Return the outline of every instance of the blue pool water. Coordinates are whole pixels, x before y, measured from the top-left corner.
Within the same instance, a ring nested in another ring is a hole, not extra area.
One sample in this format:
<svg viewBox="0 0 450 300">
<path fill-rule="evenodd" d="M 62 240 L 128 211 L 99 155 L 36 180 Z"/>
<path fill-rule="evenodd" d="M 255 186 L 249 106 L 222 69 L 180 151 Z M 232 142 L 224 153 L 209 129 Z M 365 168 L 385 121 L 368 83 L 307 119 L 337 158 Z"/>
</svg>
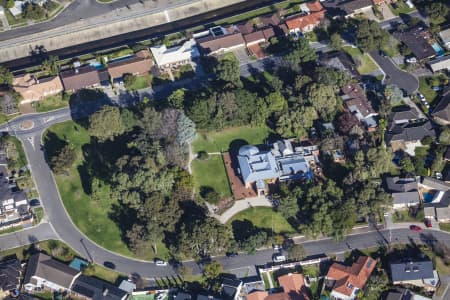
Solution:
<svg viewBox="0 0 450 300">
<path fill-rule="evenodd" d="M 439 56 L 443 56 L 445 53 L 445 52 L 442 48 L 438 43 L 434 43 L 432 46 L 438 57 Z"/>
<path fill-rule="evenodd" d="M 432 201 L 434 197 L 434 193 L 430 192 L 424 192 L 423 195 L 424 203 L 428 203 L 432 202 Z"/>
<path fill-rule="evenodd" d="M 121 56 L 121 57 L 110 60 L 109 62 L 117 62 L 129 59 L 135 55 L 131 54 L 128 54 L 130 55 Z"/>
<path fill-rule="evenodd" d="M 70 264 L 69 263 L 69 267 L 70 267 L 79 271 L 83 271 L 81 270 L 88 266 L 89 263 L 86 261 L 79 258 L 74 258 Z"/>
<path fill-rule="evenodd" d="M 92 66 L 96 68 L 97 69 L 102 69 L 103 67 L 102 63 L 98 62 L 94 62 L 90 63 L 90 66 Z"/>
</svg>

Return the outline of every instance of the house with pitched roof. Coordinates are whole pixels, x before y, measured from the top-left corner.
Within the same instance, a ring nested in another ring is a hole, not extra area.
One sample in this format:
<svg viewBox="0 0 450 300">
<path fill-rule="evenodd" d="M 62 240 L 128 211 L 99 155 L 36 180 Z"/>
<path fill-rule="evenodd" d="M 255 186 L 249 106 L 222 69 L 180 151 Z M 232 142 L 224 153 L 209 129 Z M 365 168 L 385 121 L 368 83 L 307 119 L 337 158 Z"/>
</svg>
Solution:
<svg viewBox="0 0 450 300">
<path fill-rule="evenodd" d="M 271 150 L 260 150 L 257 146 L 248 145 L 242 146 L 239 150 L 237 158 L 239 165 L 239 173 L 246 188 L 256 188 L 258 195 L 264 194 L 267 190 L 267 182 L 272 183 L 279 181 L 285 181 L 294 179 L 311 178 L 313 175 L 313 168 L 318 162 L 319 150 L 316 145 L 310 146 L 295 146 L 288 139 L 283 141 L 279 141 L 273 144 Z"/>
<path fill-rule="evenodd" d="M 316 0 L 316 1 L 304 3 L 300 5 L 301 13 L 291 16 L 285 19 L 285 23 L 290 33 L 304 33 L 311 32 L 314 28 L 318 26 L 325 17 L 325 10 L 320 1 Z"/>
<path fill-rule="evenodd" d="M 308 294 L 303 275 L 294 273 L 291 273 L 278 277 L 278 281 L 280 286 L 283 290 L 282 292 L 277 292 L 269 294 L 267 291 L 254 291 L 246 296 L 246 300 L 309 300 Z"/>
<path fill-rule="evenodd" d="M 20 288 L 20 280 L 22 273 L 22 268 L 21 264 L 19 260 L 15 258 L 16 259 L 11 259 L 0 261 L 0 299 L 2 296 L 2 294 L 9 294 L 10 291 Z"/>
<path fill-rule="evenodd" d="M 375 117 L 379 115 L 375 112 L 366 96 L 365 92 L 358 83 L 349 83 L 342 87 L 342 91 L 343 95 L 341 97 L 347 110 L 353 114 L 364 126 L 368 131 L 374 131 L 377 126 L 377 121 Z"/>
<path fill-rule="evenodd" d="M 108 71 L 112 80 L 121 80 L 125 74 L 135 75 L 139 75 L 148 74 L 153 66 L 153 62 L 151 58 L 148 50 L 141 50 L 133 56 L 128 58 L 117 61 L 113 61 L 108 64 Z"/>
<path fill-rule="evenodd" d="M 450 89 L 446 89 L 448 90 L 444 91 L 443 95 L 441 99 L 438 103 L 433 110 L 431 114 L 435 122 L 441 125 L 450 125 Z"/>
<path fill-rule="evenodd" d="M 441 40 L 446 48 L 450 50 L 450 28 L 448 28 L 448 29 L 440 31 L 439 34 L 438 34 L 441 39 Z"/>
<path fill-rule="evenodd" d="M 370 0 L 349 0 L 351 1 L 347 1 L 339 2 L 339 3 L 337 7 L 338 8 L 344 12 L 344 14 L 345 18 L 349 18 L 354 17 L 357 15 L 362 14 L 371 10 L 373 5 L 372 1 Z"/>
<path fill-rule="evenodd" d="M 423 258 L 403 258 L 399 261 L 393 262 L 390 263 L 390 275 L 393 285 L 411 285 L 424 288 L 428 290 L 435 290 L 438 285 L 439 281 L 438 273 L 434 269 L 432 261 L 427 257 Z"/>
<path fill-rule="evenodd" d="M 418 189 L 418 178 L 401 178 L 397 176 L 395 177 L 387 177 L 385 180 L 385 188 L 386 192 L 390 193 L 393 198 L 394 202 L 393 207 L 395 209 L 407 208 L 411 206 L 415 206 L 420 204 L 420 197 Z"/>
<path fill-rule="evenodd" d="M 150 49 L 152 53 L 157 67 L 163 72 L 169 69 L 176 68 L 183 65 L 189 64 L 196 58 L 200 55 L 194 39 L 190 39 L 179 46 L 168 48 L 163 44 L 163 45 L 152 47 Z"/>
<path fill-rule="evenodd" d="M 205 36 L 202 36 L 196 39 L 198 45 L 201 52 L 206 55 L 215 55 L 232 51 L 232 50 L 240 48 L 245 47 L 245 41 L 241 32 L 240 33 L 237 26 L 233 26 L 225 27 L 217 26 L 209 29 Z"/>
<path fill-rule="evenodd" d="M 14 77 L 12 85 L 13 89 L 21 95 L 22 97 L 21 103 L 28 103 L 41 100 L 49 96 L 57 94 L 63 91 L 63 86 L 61 80 L 59 76 L 54 76 L 43 78 L 38 78 L 31 74 L 25 73 L 26 74 Z"/>
<path fill-rule="evenodd" d="M 100 79 L 98 70 L 94 67 L 90 66 L 84 66 L 73 69 L 67 70 L 60 73 L 60 76 L 65 90 L 68 91 L 75 92 L 82 89 L 88 88 L 95 87 L 100 85 Z"/>
<path fill-rule="evenodd" d="M 350 266 L 346 266 L 339 263 L 333 263 L 326 276 L 326 285 L 331 288 L 331 298 L 337 300 L 351 300 L 355 299 L 359 291 L 363 289 L 376 265 L 377 261 L 368 256 L 360 256 L 357 261 Z"/>
<path fill-rule="evenodd" d="M 432 35 L 427 28 L 422 27 L 421 25 L 417 25 L 417 26 L 405 29 L 394 31 L 393 35 L 396 39 L 403 43 L 411 50 L 413 54 L 418 60 L 422 60 L 435 57 L 436 53 L 430 43 L 432 39 Z"/>
<path fill-rule="evenodd" d="M 90 276 L 81 275 L 76 278 L 71 287 L 71 294 L 86 300 L 125 300 L 128 296 L 127 292 L 117 287 L 110 283 Z"/>
<path fill-rule="evenodd" d="M 81 274 L 81 272 L 70 267 L 61 262 L 60 262 L 45 254 L 41 253 L 38 253 L 31 256 L 27 263 L 25 276 L 23 284 L 26 291 L 31 292 L 37 289 L 41 289 L 53 291 L 69 291 L 74 282 Z"/>
</svg>

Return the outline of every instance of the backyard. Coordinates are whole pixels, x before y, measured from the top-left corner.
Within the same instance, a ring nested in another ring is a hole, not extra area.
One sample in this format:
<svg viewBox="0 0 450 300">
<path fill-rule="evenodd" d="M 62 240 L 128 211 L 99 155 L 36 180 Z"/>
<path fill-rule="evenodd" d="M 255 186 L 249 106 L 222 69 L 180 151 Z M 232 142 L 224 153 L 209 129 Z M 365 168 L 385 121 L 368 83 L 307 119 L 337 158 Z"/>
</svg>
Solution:
<svg viewBox="0 0 450 300">
<path fill-rule="evenodd" d="M 86 129 L 72 121 L 68 121 L 51 127 L 46 133 L 44 138 L 46 151 L 51 148 L 57 139 L 67 141 L 71 147 L 77 151 L 77 159 L 70 169 L 67 175 L 55 175 L 56 182 L 65 207 L 76 226 L 93 241 L 106 248 L 127 256 L 136 256 L 128 249 L 121 236 L 121 232 L 117 223 L 112 220 L 110 216 L 113 212 L 113 208 L 118 203 L 116 199 L 112 198 L 109 192 L 109 186 L 105 184 L 99 194 L 99 200 L 95 201 L 84 191 L 82 180 L 84 159 L 82 148 L 90 143 L 90 138 Z M 168 251 L 162 243 L 158 243 L 158 257 L 165 257 Z M 139 257 L 143 259 L 153 259 L 153 251 L 148 251 Z"/>
<path fill-rule="evenodd" d="M 350 46 L 346 46 L 342 49 L 350 55 L 355 63 L 356 63 L 358 72 L 362 75 L 369 74 L 377 70 L 378 68 L 376 64 L 373 61 L 368 54 L 364 53 L 364 55 L 359 48 L 354 48 Z"/>
<path fill-rule="evenodd" d="M 254 207 L 245 210 L 235 215 L 228 223 L 231 224 L 235 221 L 242 221 L 247 220 L 251 222 L 255 227 L 262 228 L 272 231 L 276 233 L 295 233 L 296 231 L 289 223 L 280 213 L 275 211 L 269 207 Z"/>
<path fill-rule="evenodd" d="M 209 155 L 207 159 L 203 160 L 197 159 L 192 162 L 192 166 L 195 186 L 196 191 L 200 193 L 204 192 L 208 189 L 212 189 L 219 194 L 221 198 L 229 197 L 231 196 L 231 192 L 225 168 L 223 160 L 221 155 Z"/>
<path fill-rule="evenodd" d="M 193 143 L 193 149 L 196 154 L 201 151 L 210 152 L 222 152 L 229 151 L 231 143 L 236 140 L 244 141 L 248 144 L 255 144 L 255 145 L 264 143 L 271 133 L 272 131 L 267 127 L 257 127 L 244 126 L 240 127 L 236 127 L 223 130 L 224 131 L 199 132 L 196 139 Z"/>
</svg>

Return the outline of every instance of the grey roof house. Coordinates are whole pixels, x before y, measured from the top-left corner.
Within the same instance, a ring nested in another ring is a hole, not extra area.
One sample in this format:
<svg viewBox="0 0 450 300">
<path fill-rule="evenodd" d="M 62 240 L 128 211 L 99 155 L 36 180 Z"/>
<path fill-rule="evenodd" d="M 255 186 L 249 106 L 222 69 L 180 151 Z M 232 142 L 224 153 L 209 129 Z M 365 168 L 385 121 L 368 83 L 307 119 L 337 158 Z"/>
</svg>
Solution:
<svg viewBox="0 0 450 300">
<path fill-rule="evenodd" d="M 433 110 L 431 114 L 435 122 L 441 125 L 449 125 L 450 123 L 450 89 L 449 89 L 444 92 L 442 97 L 441 99 Z"/>
<path fill-rule="evenodd" d="M 71 288 L 71 292 L 85 299 L 94 300 L 123 300 L 127 298 L 128 294 L 126 291 L 122 290 L 115 286 L 110 283 L 92 277 L 81 275 L 76 278 Z"/>
<path fill-rule="evenodd" d="M 405 44 L 412 52 L 417 59 L 421 60 L 434 57 L 436 53 L 432 46 L 430 44 L 431 37 L 431 33 L 425 28 L 419 25 L 400 31 L 396 31 L 392 34 L 396 39 Z"/>
<path fill-rule="evenodd" d="M 288 140 L 280 141 L 273 144 L 271 150 L 260 150 L 257 146 L 248 145 L 242 146 L 239 150 L 237 158 L 239 165 L 239 171 L 246 188 L 251 188 L 255 183 L 259 194 L 265 190 L 266 181 L 274 181 L 278 180 L 283 181 L 310 176 L 312 163 L 318 162 L 318 157 L 319 151 L 317 146 L 300 146 L 296 147 Z"/>
<path fill-rule="evenodd" d="M 386 185 L 386 191 L 390 193 L 394 200 L 393 208 L 395 209 L 404 208 L 420 204 L 420 198 L 418 190 L 418 179 L 414 178 L 387 177 L 385 181 Z"/>
<path fill-rule="evenodd" d="M 417 120 L 419 121 L 407 122 L 408 123 L 395 124 L 389 128 L 389 129 L 385 134 L 385 139 L 387 144 L 393 146 L 395 151 L 397 147 L 392 145 L 393 142 L 402 143 L 406 145 L 409 143 L 419 143 L 424 137 L 428 136 L 434 138 L 437 136 L 430 121 L 426 120 Z"/>
<path fill-rule="evenodd" d="M 321 54 L 318 60 L 319 64 L 341 71 L 353 78 L 359 79 L 361 77 L 357 70 L 355 62 L 352 59 L 350 55 L 345 52 L 341 51 L 335 51 L 333 52 L 329 52 Z"/>
<path fill-rule="evenodd" d="M 43 253 L 38 253 L 31 256 L 28 262 L 23 284 L 26 290 L 31 292 L 37 288 L 41 288 L 56 291 L 65 291 L 70 290 L 70 288 L 81 272 L 70 267 L 61 262 L 58 261 Z"/>
<path fill-rule="evenodd" d="M 433 290 L 436 288 L 439 282 L 439 278 L 437 272 L 434 270 L 432 261 L 427 258 L 423 259 L 413 258 L 409 258 L 396 262 L 390 263 L 390 274 L 392 281 L 394 285 L 401 284 L 408 284 Z"/>
<path fill-rule="evenodd" d="M 0 291 L 6 292 L 11 290 L 18 289 L 20 285 L 20 279 L 22 272 L 22 267 L 20 263 L 17 259 L 8 259 L 10 260 L 0 261 Z"/>
</svg>

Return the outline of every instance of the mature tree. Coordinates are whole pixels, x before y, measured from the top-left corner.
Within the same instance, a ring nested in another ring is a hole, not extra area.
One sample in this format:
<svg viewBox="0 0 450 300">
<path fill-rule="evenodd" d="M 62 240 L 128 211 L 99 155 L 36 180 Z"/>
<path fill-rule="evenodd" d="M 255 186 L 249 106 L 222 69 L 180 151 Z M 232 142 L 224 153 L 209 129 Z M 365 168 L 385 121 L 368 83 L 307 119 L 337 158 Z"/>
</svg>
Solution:
<svg viewBox="0 0 450 300">
<path fill-rule="evenodd" d="M 301 137 L 306 137 L 308 134 L 308 130 L 312 127 L 313 123 L 318 117 L 316 110 L 312 107 L 308 106 L 304 106 L 300 109 L 287 112 L 280 116 L 277 122 L 276 132 L 285 137 L 294 137 L 292 136 Z"/>
<path fill-rule="evenodd" d="M 207 264 L 206 264 L 204 269 L 203 276 L 207 284 L 206 288 L 211 289 L 217 291 L 220 289 L 219 277 L 223 272 L 223 266 L 216 260 L 214 260 Z"/>
<path fill-rule="evenodd" d="M 98 111 L 93 114 L 89 117 L 89 126 L 88 130 L 90 135 L 96 137 L 99 141 L 103 142 L 107 140 L 114 140 L 114 138 L 126 132 L 130 128 L 127 128 L 123 121 L 120 109 L 119 107 L 111 106 L 104 106 Z"/>
<path fill-rule="evenodd" d="M 343 46 L 343 41 L 339 33 L 333 33 L 330 37 L 329 47 L 335 50 L 341 50 Z"/>
<path fill-rule="evenodd" d="M 232 239 L 232 234 L 229 228 L 219 223 L 215 218 L 209 217 L 203 220 L 198 220 L 191 226 L 182 225 L 177 242 L 177 247 L 179 252 L 184 254 L 187 256 L 192 256 L 205 257 L 223 252 L 230 246 L 230 242 Z"/>
<path fill-rule="evenodd" d="M 394 84 L 390 84 L 386 86 L 385 85 L 384 94 L 384 95 L 391 105 L 395 105 L 393 106 L 400 104 L 403 100 L 403 94 L 402 90 L 396 85 Z"/>
<path fill-rule="evenodd" d="M 287 195 L 279 200 L 279 205 L 277 206 L 277 210 L 282 214 L 284 218 L 289 219 L 297 216 L 299 209 L 297 197 L 294 195 Z"/>
<path fill-rule="evenodd" d="M 265 98 L 268 108 L 270 112 L 280 112 L 287 108 L 287 102 L 283 95 L 279 92 L 275 92 L 268 94 Z"/>
<path fill-rule="evenodd" d="M 177 132 L 176 141 L 177 141 L 179 145 L 184 145 L 189 143 L 192 142 L 195 137 L 196 133 L 196 130 L 195 123 L 190 119 L 182 112 L 179 116 L 177 120 Z"/>
<path fill-rule="evenodd" d="M 425 11 L 429 18 L 431 23 L 439 24 L 445 22 L 447 16 L 449 12 L 449 8 L 446 4 L 441 2 L 433 1 L 425 6 Z"/>
<path fill-rule="evenodd" d="M 239 64 L 238 60 L 234 57 L 232 58 L 226 58 L 220 59 L 218 63 L 214 69 L 214 73 L 216 74 L 218 80 L 220 80 L 226 83 L 231 84 L 237 86 L 241 86 L 242 84 L 240 80 L 240 71 Z"/>
<path fill-rule="evenodd" d="M 251 117 L 251 121 L 252 125 L 259 126 L 265 124 L 266 121 L 270 114 L 270 110 L 269 107 L 264 99 L 258 98 L 256 101 L 255 106 L 255 110 L 252 116 Z"/>
<path fill-rule="evenodd" d="M 298 72 L 301 68 L 301 64 L 313 61 L 317 58 L 315 50 L 311 48 L 307 39 L 302 38 L 294 42 L 292 47 L 290 53 L 285 56 L 284 59 L 292 70 Z"/>
<path fill-rule="evenodd" d="M 327 121 L 332 121 L 336 113 L 337 107 L 337 98 L 335 94 L 333 86 L 321 84 L 313 83 L 307 87 L 306 94 L 307 101 L 310 103 L 319 114 L 321 118 Z"/>
<path fill-rule="evenodd" d="M 133 253 L 137 254 L 141 254 L 145 251 L 147 240 L 147 232 L 143 226 L 142 225 L 134 224 L 131 229 L 126 232 L 126 237 L 128 240 L 128 246 Z"/>
<path fill-rule="evenodd" d="M 59 58 L 56 56 L 50 55 L 47 59 L 43 61 L 41 66 L 43 71 L 49 74 L 53 75 L 57 75 L 59 72 L 59 66 L 60 68 L 59 62 Z"/>
<path fill-rule="evenodd" d="M 65 145 L 59 152 L 50 159 L 50 165 L 53 171 L 57 174 L 62 174 L 66 173 L 68 169 L 72 166 L 76 159 L 76 154 L 75 150 L 70 147 L 70 145 Z"/>
<path fill-rule="evenodd" d="M 294 85 L 294 89 L 296 92 L 300 92 L 304 87 L 312 81 L 311 77 L 310 77 L 306 75 L 297 75 L 295 78 Z"/>
<path fill-rule="evenodd" d="M 288 248 L 288 257 L 289 259 L 298 261 L 304 259 L 307 255 L 306 251 L 302 245 L 298 244 L 295 244 Z"/>
<path fill-rule="evenodd" d="M 25 5 L 25 6 L 22 13 L 24 18 L 29 19 L 38 20 L 44 18 L 46 14 L 46 10 L 41 6 L 37 4 L 35 4 L 31 2 L 27 2 Z"/>
<path fill-rule="evenodd" d="M 243 250 L 250 254 L 254 254 L 258 248 L 265 246 L 267 243 L 268 237 L 266 232 L 264 231 L 258 230 L 252 234 L 242 241 L 241 240 L 240 246 Z"/>
<path fill-rule="evenodd" d="M 384 29 L 382 29 L 378 23 L 374 21 L 366 19 L 363 19 L 358 21 L 356 32 L 356 38 L 357 46 L 363 50 L 363 51 L 367 52 L 382 48 L 388 44 L 390 36 Z"/>
<path fill-rule="evenodd" d="M 6 8 L 13 8 L 15 4 L 15 1 L 13 0 L 7 0 L 6 3 Z"/>
<path fill-rule="evenodd" d="M 409 173 L 413 173 L 415 169 L 414 165 L 412 161 L 409 156 L 406 156 L 402 158 L 400 162 L 400 165 L 404 172 Z"/>
<path fill-rule="evenodd" d="M 271 88 L 274 92 L 280 92 L 283 88 L 283 86 L 284 82 L 278 77 L 274 75 L 268 83 Z"/>
<path fill-rule="evenodd" d="M 315 71 L 316 76 L 317 80 L 318 83 L 330 86 L 333 86 L 333 89 L 337 92 L 339 91 L 339 87 L 340 87 L 346 84 L 349 80 L 350 79 L 347 74 L 341 71 L 326 67 L 318 67 Z"/>
<path fill-rule="evenodd" d="M 186 90 L 187 89 L 182 88 L 174 91 L 167 99 L 168 105 L 173 108 L 179 109 L 183 109 L 184 105 Z"/>
<path fill-rule="evenodd" d="M 11 72 L 6 68 L 0 65 L 0 85 L 11 85 L 13 80 L 13 76 Z"/>
</svg>

